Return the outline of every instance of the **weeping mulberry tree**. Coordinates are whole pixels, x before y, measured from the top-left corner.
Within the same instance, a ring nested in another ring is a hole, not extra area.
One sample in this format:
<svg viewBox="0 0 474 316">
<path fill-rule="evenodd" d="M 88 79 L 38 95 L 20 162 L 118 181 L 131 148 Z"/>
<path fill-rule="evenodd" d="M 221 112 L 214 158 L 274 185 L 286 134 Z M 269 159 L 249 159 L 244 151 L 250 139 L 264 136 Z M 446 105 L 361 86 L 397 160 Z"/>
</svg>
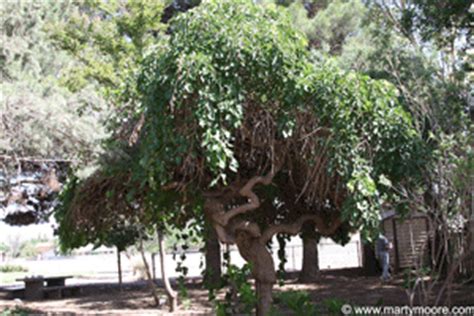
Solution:
<svg viewBox="0 0 474 316">
<path fill-rule="evenodd" d="M 377 228 L 382 204 L 400 204 L 392 188 L 393 183 L 415 181 L 421 150 L 410 118 L 397 103 L 396 91 L 388 84 L 355 74 L 344 74 L 328 64 L 314 64 L 310 58 L 305 37 L 294 29 L 287 14 L 275 7 L 257 6 L 251 0 L 225 1 L 209 1 L 172 20 L 167 43 L 158 45 L 145 61 L 139 83 L 145 120 L 141 136 L 141 165 L 146 172 L 146 182 L 157 197 L 152 208 L 164 209 L 176 202 L 184 206 L 173 210 L 183 211 L 190 206 L 203 207 L 205 217 L 212 224 L 221 243 L 236 244 L 242 257 L 250 263 L 258 297 L 257 315 L 265 315 L 271 306 L 273 285 L 276 281 L 274 263 L 266 244 L 277 234 L 299 234 L 304 223 L 312 223 L 320 235 L 344 238 L 351 229 L 360 229 L 368 239 Z"/>
</svg>

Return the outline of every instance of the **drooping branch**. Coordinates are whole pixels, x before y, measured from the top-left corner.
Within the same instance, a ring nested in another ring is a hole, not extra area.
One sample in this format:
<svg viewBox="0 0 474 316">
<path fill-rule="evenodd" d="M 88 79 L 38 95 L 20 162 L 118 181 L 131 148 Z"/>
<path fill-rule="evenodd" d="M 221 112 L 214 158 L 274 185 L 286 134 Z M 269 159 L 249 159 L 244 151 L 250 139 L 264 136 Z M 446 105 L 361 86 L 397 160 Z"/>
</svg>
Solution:
<svg viewBox="0 0 474 316">
<path fill-rule="evenodd" d="M 337 217 L 333 218 L 331 222 L 326 221 L 319 215 L 311 215 L 307 214 L 309 215 L 304 215 L 299 218 L 293 223 L 274 225 L 271 226 L 265 230 L 260 238 L 260 243 L 267 243 L 274 235 L 279 233 L 283 233 L 291 235 L 295 235 L 300 232 L 303 224 L 308 221 L 313 221 L 318 231 L 322 235 L 330 235 L 335 232 L 340 225 L 342 221 Z"/>
</svg>

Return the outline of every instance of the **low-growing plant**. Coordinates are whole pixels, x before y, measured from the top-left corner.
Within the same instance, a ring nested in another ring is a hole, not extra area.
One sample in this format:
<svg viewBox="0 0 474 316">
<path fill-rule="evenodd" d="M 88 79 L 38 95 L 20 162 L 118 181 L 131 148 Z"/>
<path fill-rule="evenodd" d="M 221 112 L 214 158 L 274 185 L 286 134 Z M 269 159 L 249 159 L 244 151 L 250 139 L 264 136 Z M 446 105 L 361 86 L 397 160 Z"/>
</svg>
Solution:
<svg viewBox="0 0 474 316">
<path fill-rule="evenodd" d="M 0 312 L 0 316 L 27 316 L 32 314 L 30 310 L 18 307 L 11 308 L 7 308 L 1 311 Z"/>
<path fill-rule="evenodd" d="M 28 272 L 28 270 L 27 268 L 20 265 L 6 264 L 0 266 L 0 272 L 4 273 L 23 272 Z"/>
<path fill-rule="evenodd" d="M 223 282 L 222 286 L 228 286 L 229 288 L 226 293 L 224 301 L 220 301 L 216 302 L 216 314 L 219 316 L 241 314 L 247 315 L 252 314 L 257 302 L 256 295 L 252 289 L 252 285 L 248 282 L 251 273 L 251 269 L 250 265 L 246 264 L 241 268 L 231 264 L 229 264 L 226 273 L 222 276 Z"/>
<path fill-rule="evenodd" d="M 343 305 L 347 304 L 348 303 L 343 300 L 338 298 L 331 298 L 322 301 L 322 305 L 327 309 L 327 314 L 330 315 L 341 315 L 341 310 Z"/>
<path fill-rule="evenodd" d="M 289 291 L 278 293 L 275 297 L 275 302 L 290 309 L 295 315 L 308 316 L 312 316 L 317 315 L 317 306 L 311 302 L 310 296 L 307 292 L 303 291 Z M 272 315 L 278 315 L 278 313 L 275 309 L 272 311 Z"/>
</svg>

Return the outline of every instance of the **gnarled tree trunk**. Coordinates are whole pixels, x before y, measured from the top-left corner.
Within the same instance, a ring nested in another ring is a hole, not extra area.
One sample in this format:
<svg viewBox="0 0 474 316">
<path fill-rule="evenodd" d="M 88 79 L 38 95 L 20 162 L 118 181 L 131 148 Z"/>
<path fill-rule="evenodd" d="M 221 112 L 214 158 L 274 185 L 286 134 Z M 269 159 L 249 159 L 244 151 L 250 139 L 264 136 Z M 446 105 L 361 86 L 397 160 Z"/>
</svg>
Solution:
<svg viewBox="0 0 474 316">
<path fill-rule="evenodd" d="M 267 315 L 272 305 L 272 289 L 276 281 L 276 273 L 273 259 L 266 245 L 271 238 L 279 233 L 294 235 L 300 232 L 303 224 L 307 222 L 313 222 L 317 228 L 319 233 L 323 235 L 330 235 L 341 225 L 340 214 L 333 213 L 332 216 L 323 218 L 318 214 L 304 214 L 292 223 L 285 223 L 270 225 L 263 231 L 257 223 L 247 220 L 239 216 L 255 210 L 261 207 L 261 201 L 253 190 L 256 185 L 270 185 L 273 178 L 280 168 L 283 161 L 281 156 L 274 164 L 268 174 L 264 176 L 256 176 L 251 178 L 246 182 L 237 181 L 221 191 L 205 193 L 204 213 L 207 219 L 211 222 L 220 241 L 226 244 L 237 244 L 240 253 L 245 260 L 251 264 L 252 274 L 255 279 L 257 296 L 257 316 Z M 235 198 L 245 198 L 247 202 L 242 204 L 236 203 Z"/>
<path fill-rule="evenodd" d="M 264 316 L 268 314 L 272 305 L 272 290 L 273 286 L 276 282 L 276 273 L 273 259 L 271 254 L 264 243 L 262 243 L 260 238 L 255 238 L 246 232 L 242 231 L 237 233 L 236 242 L 240 253 L 245 260 L 251 264 L 252 270 L 252 275 L 255 279 L 256 285 L 257 301 L 257 316 Z"/>
<path fill-rule="evenodd" d="M 302 237 L 303 243 L 303 257 L 302 268 L 299 277 L 299 282 L 304 283 L 311 283 L 316 281 L 319 275 L 319 267 L 318 244 L 318 237 L 315 231 L 315 227 L 313 223 L 307 223 L 303 225 Z"/>
</svg>

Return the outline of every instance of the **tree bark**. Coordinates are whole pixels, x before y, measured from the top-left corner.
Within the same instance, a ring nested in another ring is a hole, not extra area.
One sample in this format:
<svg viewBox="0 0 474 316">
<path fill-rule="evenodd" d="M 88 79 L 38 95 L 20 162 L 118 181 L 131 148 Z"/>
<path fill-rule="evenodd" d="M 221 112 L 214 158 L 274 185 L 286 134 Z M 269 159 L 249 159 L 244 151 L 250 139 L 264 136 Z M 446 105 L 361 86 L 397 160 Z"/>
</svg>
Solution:
<svg viewBox="0 0 474 316">
<path fill-rule="evenodd" d="M 160 264 L 161 270 L 162 280 L 164 284 L 166 293 L 168 297 L 169 305 L 169 312 L 172 313 L 177 310 L 178 300 L 178 296 L 176 292 L 172 288 L 166 273 L 165 264 L 165 255 L 166 257 L 165 249 L 165 245 L 163 237 L 161 231 L 157 230 L 159 244 Z"/>
<path fill-rule="evenodd" d="M 245 260 L 251 264 L 252 271 L 252 275 L 255 279 L 257 298 L 257 316 L 266 316 L 269 312 L 272 305 L 272 290 L 273 286 L 276 282 L 276 275 L 274 263 L 272 256 L 266 247 L 265 243 L 261 242 L 261 240 L 252 236 L 246 232 L 241 231 L 237 233 L 236 242 L 240 253 Z"/>
<path fill-rule="evenodd" d="M 205 257 L 206 261 L 205 282 L 213 288 L 217 288 L 220 284 L 221 280 L 221 247 L 214 228 L 209 225 L 206 230 L 207 230 L 207 234 L 205 244 Z"/>
<path fill-rule="evenodd" d="M 302 268 L 299 277 L 299 282 L 304 283 L 311 283 L 316 281 L 319 275 L 319 267 L 318 244 L 318 237 L 316 234 L 314 224 L 310 223 L 303 225 L 303 232 L 302 236 L 303 244 L 303 257 Z"/>
<path fill-rule="evenodd" d="M 121 258 L 121 252 L 119 248 L 117 246 L 117 261 L 118 269 L 119 287 L 120 291 L 122 291 L 122 275 Z"/>
</svg>

